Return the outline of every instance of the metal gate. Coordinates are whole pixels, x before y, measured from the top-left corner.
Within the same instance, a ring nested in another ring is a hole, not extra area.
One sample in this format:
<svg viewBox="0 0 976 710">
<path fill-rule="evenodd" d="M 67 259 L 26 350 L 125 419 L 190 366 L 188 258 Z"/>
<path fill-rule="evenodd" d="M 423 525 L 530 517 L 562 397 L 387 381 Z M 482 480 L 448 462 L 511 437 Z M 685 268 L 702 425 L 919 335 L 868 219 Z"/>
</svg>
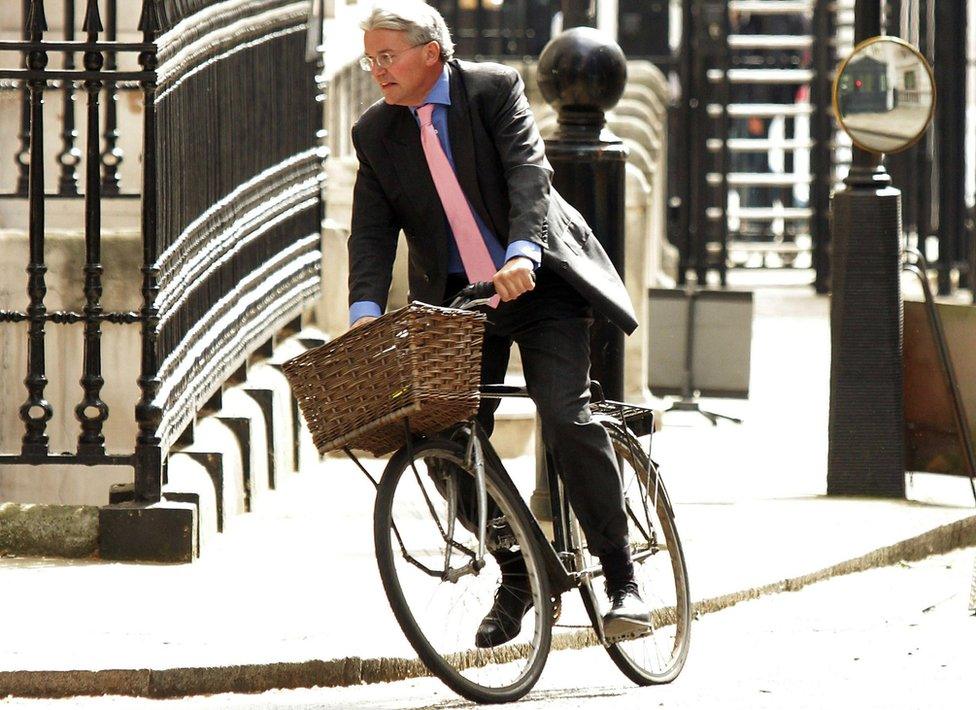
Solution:
<svg viewBox="0 0 976 710">
<path fill-rule="evenodd" d="M 685 5 L 683 29 L 681 129 L 688 158 L 675 203 L 684 207 L 673 234 L 682 256 L 681 278 L 693 272 L 702 284 L 713 271 L 725 285 L 728 268 L 812 269 L 818 290 L 826 290 L 829 261 L 827 257 L 829 192 L 834 181 L 832 148 L 837 145 L 830 116 L 830 78 L 836 62 L 836 15 L 845 4 L 818 0 L 693 0 Z"/>
</svg>

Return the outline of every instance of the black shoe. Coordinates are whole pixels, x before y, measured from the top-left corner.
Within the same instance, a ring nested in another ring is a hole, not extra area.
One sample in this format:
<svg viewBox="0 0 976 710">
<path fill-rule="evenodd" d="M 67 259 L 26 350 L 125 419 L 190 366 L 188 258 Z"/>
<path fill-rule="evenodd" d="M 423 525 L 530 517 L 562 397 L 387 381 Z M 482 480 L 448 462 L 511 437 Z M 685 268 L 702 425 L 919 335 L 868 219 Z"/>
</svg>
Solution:
<svg viewBox="0 0 976 710">
<path fill-rule="evenodd" d="M 500 645 L 512 640 L 520 633 L 523 616 L 533 607 L 532 595 L 528 585 L 524 562 L 519 555 L 516 563 L 503 565 L 502 582 L 495 595 L 493 606 L 481 623 L 476 633 L 475 644 L 477 648 L 488 648 Z"/>
<path fill-rule="evenodd" d="M 639 595 L 636 582 L 630 581 L 611 589 L 608 584 L 607 593 L 611 603 L 611 610 L 603 616 L 604 635 L 610 639 L 618 637 L 634 637 L 650 631 L 651 616 L 649 608 Z"/>
</svg>

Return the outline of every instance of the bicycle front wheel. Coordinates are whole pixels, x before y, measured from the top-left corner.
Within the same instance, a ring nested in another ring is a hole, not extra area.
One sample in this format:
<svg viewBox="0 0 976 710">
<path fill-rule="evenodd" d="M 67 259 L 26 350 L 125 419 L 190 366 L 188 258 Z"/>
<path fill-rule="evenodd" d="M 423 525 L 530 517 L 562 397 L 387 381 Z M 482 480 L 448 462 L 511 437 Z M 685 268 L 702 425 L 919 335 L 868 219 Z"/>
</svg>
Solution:
<svg viewBox="0 0 976 710">
<path fill-rule="evenodd" d="M 471 494 L 461 494 L 462 489 L 473 490 L 473 473 L 465 467 L 462 445 L 448 440 L 432 440 L 414 445 L 411 456 L 402 448 L 388 463 L 379 485 L 374 516 L 374 535 L 379 571 L 394 614 L 411 645 L 428 669 L 459 695 L 480 703 L 508 702 L 520 698 L 532 688 L 542 672 L 551 644 L 552 602 L 542 557 L 529 535 L 530 524 L 523 506 L 514 505 L 499 488 L 494 471 L 486 470 L 486 490 L 495 505 L 489 542 L 490 549 L 521 553 L 525 561 L 523 588 L 528 587 L 533 605 L 523 619 L 520 632 L 512 641 L 493 647 L 479 649 L 474 641 L 481 619 L 489 612 L 502 581 L 501 570 L 493 554 L 484 555 L 485 566 L 478 570 L 476 560 L 478 548 L 477 515 L 469 516 Z"/>
<path fill-rule="evenodd" d="M 606 423 L 605 427 L 612 441 L 621 471 L 626 510 L 629 522 L 629 540 L 636 578 L 642 597 L 652 610 L 651 632 L 639 637 L 614 643 L 606 647 L 611 659 L 628 678 L 639 685 L 663 684 L 674 680 L 682 670 L 688 654 L 690 640 L 691 606 L 687 569 L 671 506 L 656 466 L 642 449 L 637 439 L 617 425 Z M 585 577 L 581 586 L 584 604 L 595 627 L 610 608 L 605 595 L 594 591 L 592 577 Z M 579 552 L 579 564 L 591 569 L 599 563 L 596 558 L 589 555 L 575 519 L 571 528 L 574 546 Z"/>
</svg>

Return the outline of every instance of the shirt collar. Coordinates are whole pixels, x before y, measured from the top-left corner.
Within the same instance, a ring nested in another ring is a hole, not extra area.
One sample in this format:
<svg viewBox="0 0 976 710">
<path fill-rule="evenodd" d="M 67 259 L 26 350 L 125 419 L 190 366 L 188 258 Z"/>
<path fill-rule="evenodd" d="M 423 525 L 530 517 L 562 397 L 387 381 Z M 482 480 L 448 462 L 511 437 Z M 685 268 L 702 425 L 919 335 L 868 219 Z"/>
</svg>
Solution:
<svg viewBox="0 0 976 710">
<path fill-rule="evenodd" d="M 442 68 L 442 72 L 422 103 L 417 106 L 411 106 L 410 109 L 415 116 L 420 105 L 429 104 L 439 104 L 447 106 L 451 106 L 449 73 L 447 64 L 445 63 Z"/>
</svg>

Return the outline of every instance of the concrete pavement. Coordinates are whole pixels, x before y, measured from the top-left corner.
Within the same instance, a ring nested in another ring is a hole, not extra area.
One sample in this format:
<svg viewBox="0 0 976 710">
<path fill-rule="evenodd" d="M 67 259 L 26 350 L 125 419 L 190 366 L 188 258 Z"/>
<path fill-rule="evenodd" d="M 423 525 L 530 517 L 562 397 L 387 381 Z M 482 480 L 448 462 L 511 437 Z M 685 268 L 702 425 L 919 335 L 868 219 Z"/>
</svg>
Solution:
<svg viewBox="0 0 976 710">
<path fill-rule="evenodd" d="M 372 487 L 348 460 L 329 458 L 299 474 L 284 475 L 256 512 L 234 517 L 195 564 L 176 566 L 17 558 L 0 560 L 0 581 L 6 612 L 0 655 L 0 695 L 53 696 L 108 694 L 172 697 L 198 693 L 251 692 L 277 687 L 330 686 L 400 679 L 421 671 L 388 608 L 372 555 Z M 693 598 L 703 613 L 755 596 L 793 589 L 823 578 L 976 544 L 976 507 L 966 479 L 916 475 L 908 480 L 912 501 L 826 498 L 825 491 L 827 391 L 829 372 L 828 300 L 810 295 L 809 286 L 757 291 L 750 400 L 703 402 L 704 406 L 743 417 L 744 424 L 713 427 L 698 415 L 674 414 L 655 438 L 654 452 L 676 505 L 678 527 L 686 548 Z M 506 462 L 518 483 L 531 487 L 533 461 L 528 455 Z M 377 476 L 384 462 L 366 461 Z"/>
<path fill-rule="evenodd" d="M 790 594 L 773 595 L 700 618 L 695 624 L 693 651 L 681 676 L 672 684 L 642 688 L 628 683 L 603 650 L 597 647 L 551 654 L 539 682 L 525 698 L 512 705 L 520 710 L 617 710 L 621 708 L 757 710 L 848 710 L 964 710 L 972 707 L 972 669 L 976 663 L 976 646 L 972 642 L 976 617 L 966 617 L 966 598 L 958 591 L 968 586 L 974 551 L 971 547 L 946 554 L 836 578 Z M 110 696 L 62 699 L 0 698 L 0 708 L 130 710 L 205 710 L 440 710 L 471 707 L 434 678 L 417 678 L 404 681 L 344 687 L 281 689 L 266 692 L 157 699 Z"/>
</svg>

